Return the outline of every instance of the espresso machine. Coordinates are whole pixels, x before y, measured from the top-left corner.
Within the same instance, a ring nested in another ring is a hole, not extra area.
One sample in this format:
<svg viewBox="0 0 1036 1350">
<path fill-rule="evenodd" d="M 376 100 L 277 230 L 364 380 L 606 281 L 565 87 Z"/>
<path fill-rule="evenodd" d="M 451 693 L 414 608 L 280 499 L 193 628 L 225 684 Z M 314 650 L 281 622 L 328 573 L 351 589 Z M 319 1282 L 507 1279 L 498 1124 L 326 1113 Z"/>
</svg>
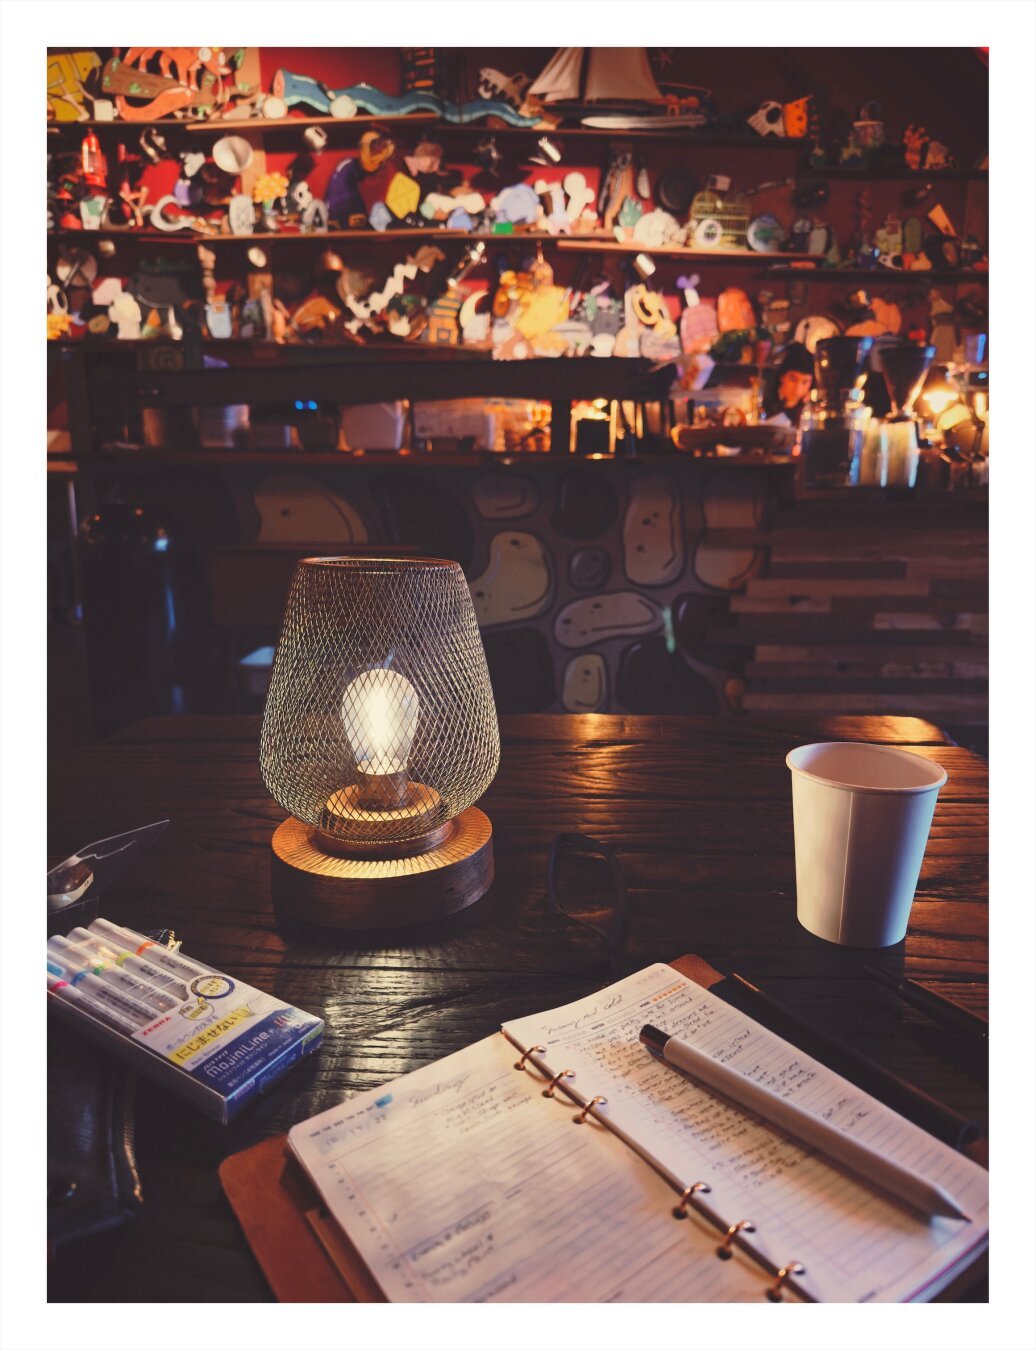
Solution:
<svg viewBox="0 0 1036 1350">
<path fill-rule="evenodd" d="M 815 387 L 811 401 L 804 410 L 800 421 L 804 475 L 807 486 L 842 486 L 849 481 L 850 466 L 859 453 L 869 414 L 860 401 L 864 371 L 875 339 L 869 337 L 839 336 L 818 341 L 814 353 Z"/>
</svg>

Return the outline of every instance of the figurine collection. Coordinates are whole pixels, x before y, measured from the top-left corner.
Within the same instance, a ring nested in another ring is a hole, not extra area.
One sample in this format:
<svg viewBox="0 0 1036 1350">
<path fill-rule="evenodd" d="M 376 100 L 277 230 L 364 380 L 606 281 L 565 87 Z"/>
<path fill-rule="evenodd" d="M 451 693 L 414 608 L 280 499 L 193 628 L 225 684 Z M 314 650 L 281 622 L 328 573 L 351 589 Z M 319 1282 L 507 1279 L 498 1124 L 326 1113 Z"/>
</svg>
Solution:
<svg viewBox="0 0 1036 1350">
<path fill-rule="evenodd" d="M 539 356 L 645 357 L 657 361 L 685 359 L 692 382 L 710 360 L 758 361 L 793 328 L 786 301 L 765 288 L 752 299 L 741 287 L 717 285 L 715 297 L 700 295 L 701 278 L 688 272 L 663 289 L 652 253 L 732 251 L 771 259 L 767 280 L 842 268 L 916 272 L 983 271 L 989 266 L 980 240 L 961 236 L 928 180 L 902 195 L 902 209 L 878 211 L 868 186 L 857 193 L 853 236 L 840 241 L 822 214 L 830 192 L 824 168 L 899 167 L 927 176 L 956 167 L 951 152 L 919 125 L 907 125 L 899 142 L 888 139 L 882 109 L 874 100 L 861 105 L 839 134 L 825 134 L 809 94 L 784 104 L 770 98 L 732 121 L 716 112 L 708 89 L 663 93 L 643 49 L 589 49 L 594 85 L 642 102 L 614 112 L 580 103 L 588 71 L 561 48 L 537 79 L 484 67 L 470 98 L 451 93 L 449 58 L 434 49 L 402 49 L 402 92 L 392 95 L 362 81 L 335 89 L 306 74 L 278 68 L 263 91 L 255 49 L 214 47 L 63 51 L 48 58 L 48 120 L 65 128 L 50 141 L 47 226 L 61 241 L 47 281 L 47 332 L 51 339 L 246 338 L 284 343 L 394 341 L 486 345 L 500 360 Z M 668 130 L 735 130 L 743 136 L 801 139 L 806 170 L 782 182 L 740 187 L 721 172 L 702 179 L 678 155 L 663 167 L 641 161 L 638 142 L 620 136 L 648 124 Z M 800 321 L 836 331 L 900 332 L 904 321 L 895 304 L 857 289 L 832 313 Z M 565 124 L 573 120 L 615 132 L 596 172 L 566 164 Z M 624 245 L 616 254 L 587 253 L 561 285 L 543 251 L 543 242 Z M 475 123 L 484 130 L 450 156 L 429 129 L 437 118 L 444 126 Z M 155 241 L 197 243 L 167 256 L 132 248 L 128 267 L 119 239 Z M 399 233 L 398 249 L 338 250 L 339 239 Z M 366 122 L 348 153 L 333 147 L 330 126 L 360 117 Z M 269 155 L 249 128 L 275 124 L 279 154 Z M 521 127 L 535 134 L 503 146 L 494 131 Z M 311 249 L 281 250 L 278 239 L 313 235 Z M 233 256 L 235 274 L 220 279 L 216 264 Z M 217 254 L 219 240 L 232 237 L 245 247 Z M 116 136 L 100 127 L 106 121 L 133 129 Z M 216 134 L 190 135 L 201 123 L 217 125 Z"/>
</svg>

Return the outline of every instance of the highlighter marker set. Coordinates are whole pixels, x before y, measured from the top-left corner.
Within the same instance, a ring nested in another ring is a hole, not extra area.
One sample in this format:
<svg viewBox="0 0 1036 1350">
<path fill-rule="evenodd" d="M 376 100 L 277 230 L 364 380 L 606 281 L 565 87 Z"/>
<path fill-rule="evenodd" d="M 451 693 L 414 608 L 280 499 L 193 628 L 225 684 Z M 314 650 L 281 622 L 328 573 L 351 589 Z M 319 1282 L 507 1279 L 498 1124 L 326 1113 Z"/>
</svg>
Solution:
<svg viewBox="0 0 1036 1350">
<path fill-rule="evenodd" d="M 66 936 L 54 935 L 47 942 L 47 990 L 53 1010 L 139 1068 L 226 1124 L 242 1107 L 282 1075 L 291 1064 L 320 1045 L 323 1021 L 148 938 L 98 917 L 88 928 L 73 928 Z"/>
</svg>

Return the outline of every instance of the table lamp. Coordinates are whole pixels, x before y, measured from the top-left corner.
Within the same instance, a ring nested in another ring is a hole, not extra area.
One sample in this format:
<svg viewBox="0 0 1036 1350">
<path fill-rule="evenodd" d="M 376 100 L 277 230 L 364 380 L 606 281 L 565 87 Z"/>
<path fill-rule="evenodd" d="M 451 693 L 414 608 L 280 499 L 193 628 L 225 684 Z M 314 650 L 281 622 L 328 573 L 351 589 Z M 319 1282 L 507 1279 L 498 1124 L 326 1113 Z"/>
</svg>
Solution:
<svg viewBox="0 0 1036 1350">
<path fill-rule="evenodd" d="M 443 560 L 366 557 L 313 557 L 299 561 L 290 590 L 263 718 L 260 759 L 264 784 L 290 817 L 276 829 L 272 842 L 272 893 L 277 913 L 337 929 L 398 927 L 439 917 L 471 905 L 485 893 L 493 879 L 492 825 L 474 804 L 493 780 L 499 763 L 499 731 L 486 660 L 466 581 L 458 563 Z"/>
</svg>

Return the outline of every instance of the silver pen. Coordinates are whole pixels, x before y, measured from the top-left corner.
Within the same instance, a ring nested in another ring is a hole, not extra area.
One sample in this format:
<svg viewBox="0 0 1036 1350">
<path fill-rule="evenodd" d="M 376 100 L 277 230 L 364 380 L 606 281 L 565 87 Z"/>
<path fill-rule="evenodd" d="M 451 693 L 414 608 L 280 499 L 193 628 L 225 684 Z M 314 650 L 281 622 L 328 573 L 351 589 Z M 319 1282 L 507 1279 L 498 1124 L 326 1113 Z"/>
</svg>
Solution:
<svg viewBox="0 0 1036 1350">
<path fill-rule="evenodd" d="M 643 1026 L 639 1039 L 653 1054 L 702 1083 L 817 1150 L 873 1186 L 931 1216 L 942 1216 L 971 1221 L 942 1187 L 919 1176 L 834 1125 L 792 1103 L 684 1041 L 651 1025 Z"/>
</svg>

